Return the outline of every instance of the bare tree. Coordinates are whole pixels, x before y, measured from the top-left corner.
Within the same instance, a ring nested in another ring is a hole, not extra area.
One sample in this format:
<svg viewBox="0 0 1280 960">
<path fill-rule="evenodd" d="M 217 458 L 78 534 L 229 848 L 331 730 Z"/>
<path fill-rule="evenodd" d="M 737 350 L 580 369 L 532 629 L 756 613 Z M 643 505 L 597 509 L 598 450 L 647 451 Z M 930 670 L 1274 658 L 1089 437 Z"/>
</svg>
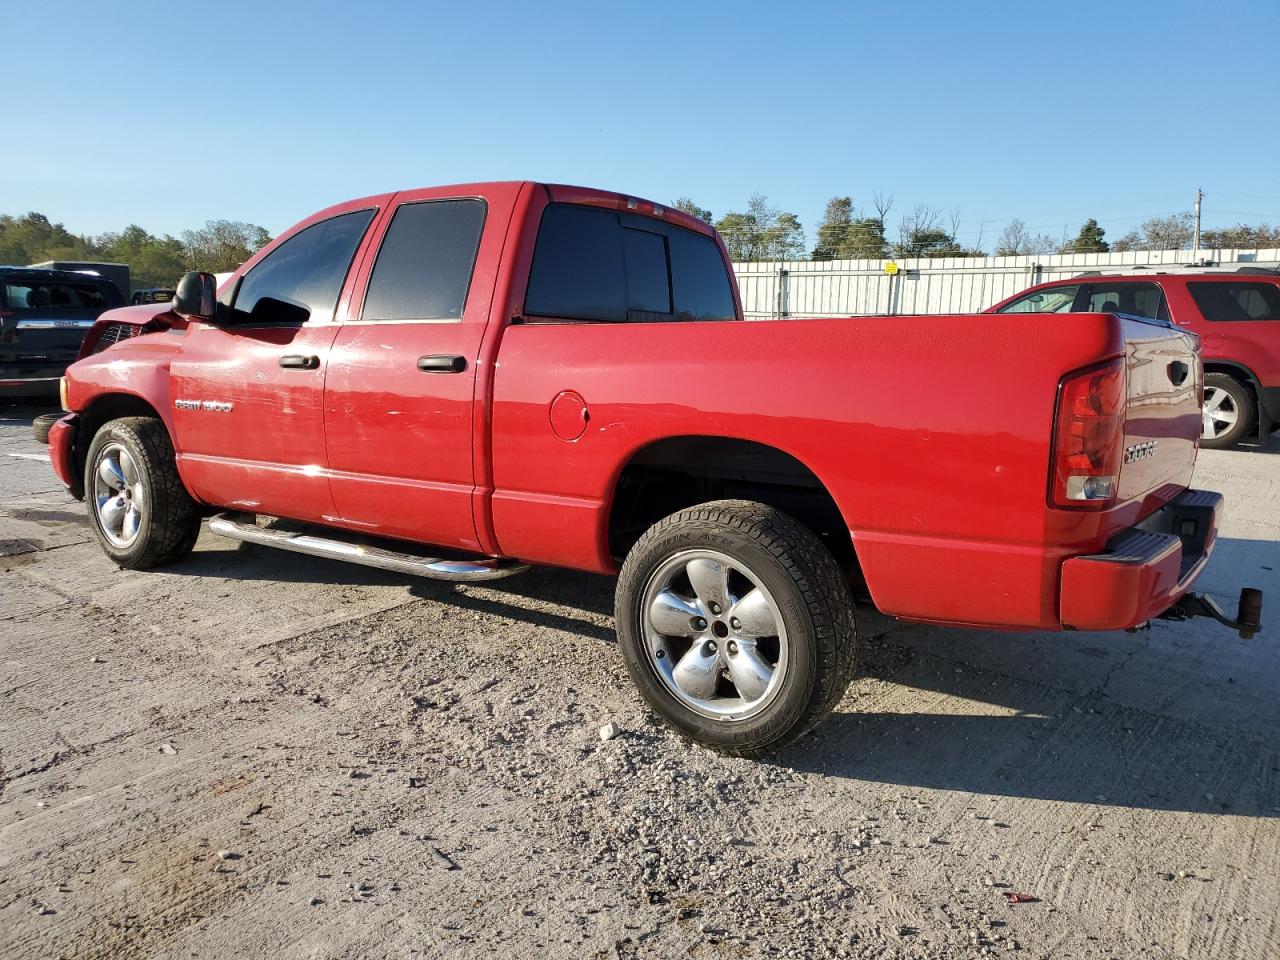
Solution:
<svg viewBox="0 0 1280 960">
<path fill-rule="evenodd" d="M 1055 251 L 1059 245 L 1048 235 L 1031 235 L 1022 219 L 1014 219 L 1002 231 L 996 245 L 995 256 L 1046 255 Z"/>
</svg>

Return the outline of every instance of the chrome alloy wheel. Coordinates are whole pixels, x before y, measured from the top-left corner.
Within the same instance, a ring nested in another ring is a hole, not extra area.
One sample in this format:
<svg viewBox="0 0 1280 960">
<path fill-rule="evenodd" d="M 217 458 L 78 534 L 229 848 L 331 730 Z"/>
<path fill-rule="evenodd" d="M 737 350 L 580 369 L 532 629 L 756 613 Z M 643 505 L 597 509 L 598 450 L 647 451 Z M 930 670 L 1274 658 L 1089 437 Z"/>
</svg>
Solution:
<svg viewBox="0 0 1280 960">
<path fill-rule="evenodd" d="M 1237 425 L 1240 413 L 1232 396 L 1223 388 L 1210 386 L 1206 388 L 1204 396 L 1202 439 L 1213 439 L 1221 436 Z"/>
<path fill-rule="evenodd" d="M 760 580 L 740 562 L 713 550 L 684 550 L 672 556 L 656 568 L 645 589 L 639 617 L 652 669 L 671 693 L 690 710 L 709 718 L 726 721 L 743 720 L 762 711 L 775 697 L 787 670 L 788 648 L 786 632 L 778 606 Z"/>
<path fill-rule="evenodd" d="M 139 470 L 128 450 L 118 443 L 112 443 L 105 446 L 100 453 L 94 477 L 94 498 L 99 524 L 104 534 L 113 546 L 126 549 L 137 539 L 147 508 L 144 489 Z"/>
</svg>

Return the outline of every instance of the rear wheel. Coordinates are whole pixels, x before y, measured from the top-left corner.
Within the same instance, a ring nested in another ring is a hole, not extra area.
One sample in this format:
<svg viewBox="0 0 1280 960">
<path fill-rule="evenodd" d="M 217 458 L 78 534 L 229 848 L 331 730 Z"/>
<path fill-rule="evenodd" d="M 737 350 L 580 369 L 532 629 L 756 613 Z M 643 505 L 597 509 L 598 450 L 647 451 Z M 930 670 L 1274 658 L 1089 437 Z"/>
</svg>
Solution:
<svg viewBox="0 0 1280 960">
<path fill-rule="evenodd" d="M 1209 373 L 1205 375 L 1204 388 L 1203 426 L 1200 443 L 1202 447 L 1213 449 L 1229 447 L 1241 441 L 1252 433 L 1256 415 L 1254 398 L 1248 387 L 1229 375 L 1221 373 Z"/>
<path fill-rule="evenodd" d="M 751 756 L 779 747 L 821 723 L 840 699 L 853 676 L 855 638 L 850 594 L 838 565 L 813 533 L 786 514 L 763 504 L 745 501 L 717 501 L 675 513 L 648 530 L 630 551 L 619 578 L 615 608 L 619 639 L 630 674 L 657 715 L 690 739 L 723 752 Z"/>
<path fill-rule="evenodd" d="M 85 489 L 91 524 L 105 552 L 122 567 L 138 569 L 174 562 L 189 553 L 198 538 L 200 519 L 197 506 L 187 492 L 177 472 L 172 447 L 164 424 L 154 417 L 130 417 L 107 422 L 95 434 L 85 461 Z"/>
</svg>

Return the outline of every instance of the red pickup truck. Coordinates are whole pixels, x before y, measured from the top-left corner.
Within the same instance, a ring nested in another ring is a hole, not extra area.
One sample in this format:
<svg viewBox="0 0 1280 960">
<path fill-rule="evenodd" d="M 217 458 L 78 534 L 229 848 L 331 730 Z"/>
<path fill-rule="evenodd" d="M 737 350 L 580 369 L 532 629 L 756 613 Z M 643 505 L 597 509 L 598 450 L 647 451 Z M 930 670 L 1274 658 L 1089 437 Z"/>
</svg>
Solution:
<svg viewBox="0 0 1280 960">
<path fill-rule="evenodd" d="M 1280 274 L 1273 270 L 1247 267 L 1231 272 L 1147 273 L 1126 275 L 1104 275 L 1093 273 L 1037 285 L 990 308 L 989 313 L 1109 311 L 1172 322 L 1197 334 L 1201 340 L 1205 379 L 1201 445 L 1210 448 L 1228 447 L 1250 438 L 1266 439 L 1280 420 Z"/>
<path fill-rule="evenodd" d="M 171 304 L 126 308 L 105 315 L 63 383 L 66 415 L 50 430 L 51 460 L 64 485 L 87 501 L 92 526 L 108 556 L 126 568 L 172 563 L 192 549 L 205 516 L 214 534 L 446 580 L 484 580 L 542 564 L 617 574 L 616 629 L 629 670 L 654 711 L 687 736 L 719 749 L 754 756 L 815 726 L 838 702 L 854 671 L 854 594 L 901 619 L 1025 630 L 1131 629 L 1157 616 L 1213 615 L 1250 634 L 1261 602 L 1247 597 L 1236 622 L 1189 591 L 1213 549 L 1220 496 L 1188 489 L 1200 430 L 1201 373 L 1195 338 L 1168 324 L 1091 311 L 1053 319 L 1017 314 L 744 322 L 726 249 L 710 227 L 677 211 L 627 195 L 516 181 L 380 194 L 329 208 L 288 230 L 216 290 L 210 274 L 187 274 Z"/>
</svg>

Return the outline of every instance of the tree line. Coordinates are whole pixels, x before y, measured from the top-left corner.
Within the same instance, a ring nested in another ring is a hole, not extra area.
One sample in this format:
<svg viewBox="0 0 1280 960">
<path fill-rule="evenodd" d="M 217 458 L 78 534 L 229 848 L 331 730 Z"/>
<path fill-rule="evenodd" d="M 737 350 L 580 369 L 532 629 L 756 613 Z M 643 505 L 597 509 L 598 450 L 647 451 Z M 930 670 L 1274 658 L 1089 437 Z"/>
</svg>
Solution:
<svg viewBox="0 0 1280 960">
<path fill-rule="evenodd" d="M 1190 250 L 1193 244 L 1194 219 L 1190 211 L 1151 219 L 1111 242 L 1095 218 L 1086 219 L 1074 237 L 1031 233 L 1022 219 L 1011 220 L 996 237 L 990 252 L 986 250 L 981 226 L 973 245 L 960 242 L 962 220 L 958 210 L 945 212 L 921 203 L 899 218 L 894 232 L 887 227 L 894 200 L 877 192 L 869 208 L 858 208 L 850 196 L 835 196 L 828 201 L 811 247 L 798 216 L 774 206 L 763 193 L 751 196 L 743 212 L 729 211 L 719 218 L 687 197 L 677 198 L 673 206 L 714 226 L 723 238 L 733 261 L 786 260 L 878 259 L 916 257 L 971 257 L 1170 250 Z M 1205 250 L 1280 247 L 1280 228 L 1263 223 L 1202 231 L 1200 247 Z"/>
<path fill-rule="evenodd" d="M 156 236 L 134 223 L 119 232 L 110 232 L 95 236 L 73 234 L 60 223 L 53 223 L 43 214 L 30 212 L 22 216 L 0 214 L 0 264 L 23 265 L 53 260 L 117 262 L 130 265 L 133 288 L 161 287 L 172 288 L 185 271 L 197 269 L 215 273 L 233 270 L 273 239 L 263 227 L 238 221 L 210 220 L 202 228 L 184 231 L 176 237 L 171 235 Z"/>
</svg>

